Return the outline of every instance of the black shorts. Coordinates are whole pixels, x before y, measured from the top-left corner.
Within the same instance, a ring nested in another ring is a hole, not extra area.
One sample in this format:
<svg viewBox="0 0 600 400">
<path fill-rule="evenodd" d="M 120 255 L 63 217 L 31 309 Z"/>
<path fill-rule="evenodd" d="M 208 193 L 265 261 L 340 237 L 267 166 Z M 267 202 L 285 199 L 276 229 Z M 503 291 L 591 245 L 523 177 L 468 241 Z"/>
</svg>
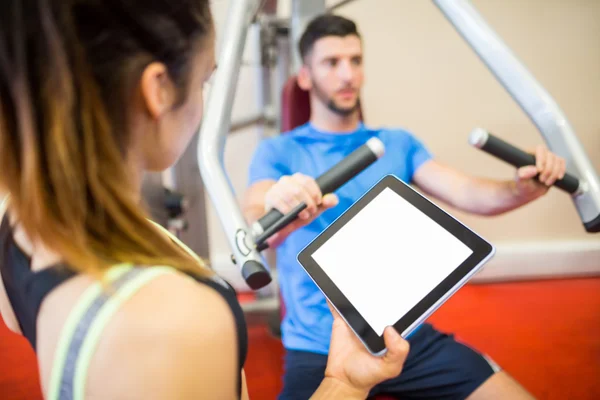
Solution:
<svg viewBox="0 0 600 400">
<path fill-rule="evenodd" d="M 374 388 L 370 395 L 383 393 L 404 399 L 465 399 L 499 369 L 492 361 L 465 345 L 454 340 L 453 336 L 441 333 L 428 324 L 423 324 L 418 331 L 408 339 L 411 347 L 402 372 L 398 377 L 384 382 Z M 327 356 L 310 352 L 287 350 L 285 358 L 284 388 L 279 397 L 280 400 L 306 400 L 315 392 L 324 377 Z"/>
</svg>

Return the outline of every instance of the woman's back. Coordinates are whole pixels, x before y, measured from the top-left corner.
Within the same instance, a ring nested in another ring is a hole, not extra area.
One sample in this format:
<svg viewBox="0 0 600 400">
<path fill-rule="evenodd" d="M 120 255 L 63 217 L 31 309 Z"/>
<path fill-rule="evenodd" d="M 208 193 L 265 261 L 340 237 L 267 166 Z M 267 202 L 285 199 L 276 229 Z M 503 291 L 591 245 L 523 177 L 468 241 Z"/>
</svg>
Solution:
<svg viewBox="0 0 600 400">
<path fill-rule="evenodd" d="M 140 398 L 200 398 L 214 393 L 214 398 L 236 398 L 240 390 L 230 378 L 240 374 L 245 355 L 246 338 L 243 317 L 233 292 L 216 281 L 202 283 L 170 268 L 158 267 L 134 268 L 129 265 L 112 268 L 111 273 L 119 273 L 129 292 L 118 291 L 108 303 L 108 314 L 112 304 L 114 314 L 107 316 L 104 325 L 98 315 L 87 321 L 81 315 L 93 314 L 91 304 L 98 303 L 98 297 L 89 296 L 99 281 L 82 275 L 73 276 L 49 292 L 42 302 L 36 321 L 38 335 L 36 343 L 42 386 L 46 398 L 53 398 L 51 389 L 55 392 L 62 384 L 63 390 L 84 391 L 84 398 L 130 398 L 133 392 Z M 51 252 L 39 248 L 29 253 L 34 247 L 21 229 L 15 228 L 13 237 L 18 249 L 31 258 L 31 272 L 35 274 L 46 270 L 58 261 L 58 257 Z M 0 310 L 10 328 L 18 331 L 19 323 L 3 288 L 0 294 Z M 6 274 L 11 267 L 5 258 L 0 261 L 0 271 L 5 282 Z M 80 332 L 87 332 L 77 340 L 77 334 L 70 338 L 68 332 L 77 331 L 77 324 Z M 76 368 L 66 365 L 77 358 Z M 97 313 L 107 315 L 107 307 Z M 87 293 L 88 308 L 84 304 Z M 4 249 L 7 243 L 0 243 Z"/>
</svg>

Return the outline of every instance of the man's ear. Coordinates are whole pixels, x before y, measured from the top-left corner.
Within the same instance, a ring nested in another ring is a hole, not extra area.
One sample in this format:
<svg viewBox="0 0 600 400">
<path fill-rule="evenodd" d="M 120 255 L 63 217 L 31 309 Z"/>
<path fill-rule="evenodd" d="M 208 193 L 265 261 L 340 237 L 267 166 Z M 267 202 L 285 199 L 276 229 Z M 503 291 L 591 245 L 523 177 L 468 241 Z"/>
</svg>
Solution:
<svg viewBox="0 0 600 400">
<path fill-rule="evenodd" d="M 298 72 L 297 77 L 298 86 L 302 89 L 306 91 L 310 91 L 312 88 L 312 79 L 311 79 L 308 67 L 306 65 L 302 65 Z"/>
<path fill-rule="evenodd" d="M 167 68 L 164 64 L 157 62 L 153 62 L 146 67 L 142 74 L 140 82 L 140 89 L 143 101 L 151 118 L 157 120 L 167 112 L 173 108 L 176 98 L 176 90 L 169 76 Z"/>
</svg>

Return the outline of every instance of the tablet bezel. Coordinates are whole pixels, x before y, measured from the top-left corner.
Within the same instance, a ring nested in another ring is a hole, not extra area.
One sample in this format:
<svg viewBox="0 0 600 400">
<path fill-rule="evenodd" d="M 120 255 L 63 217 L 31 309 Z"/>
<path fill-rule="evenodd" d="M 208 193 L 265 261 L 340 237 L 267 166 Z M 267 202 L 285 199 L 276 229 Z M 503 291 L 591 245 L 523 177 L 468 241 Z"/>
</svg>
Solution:
<svg viewBox="0 0 600 400">
<path fill-rule="evenodd" d="M 388 188 L 392 190 L 429 217 L 471 249 L 473 253 L 446 278 L 399 320 L 393 326 L 405 338 L 472 277 L 495 253 L 494 246 L 426 198 L 411 187 L 392 175 L 386 175 L 310 243 L 298 254 L 298 261 L 335 308 L 372 354 L 380 355 L 386 352 L 383 336 L 377 334 L 318 264 L 312 256 L 316 251 L 384 190 Z"/>
</svg>

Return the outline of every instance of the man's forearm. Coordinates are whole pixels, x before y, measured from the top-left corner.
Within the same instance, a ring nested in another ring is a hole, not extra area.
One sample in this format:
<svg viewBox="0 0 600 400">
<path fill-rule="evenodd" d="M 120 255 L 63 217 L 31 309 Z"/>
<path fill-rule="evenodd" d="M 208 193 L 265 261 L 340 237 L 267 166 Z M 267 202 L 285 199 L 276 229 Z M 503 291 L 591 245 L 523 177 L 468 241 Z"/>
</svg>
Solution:
<svg viewBox="0 0 600 400">
<path fill-rule="evenodd" d="M 252 186 L 245 194 L 242 204 L 243 214 L 247 223 L 251 225 L 254 223 L 266 214 L 264 200 L 266 192 L 274 185 L 275 181 L 263 181 Z M 293 227 L 288 226 L 267 240 L 267 242 L 271 248 L 276 247 L 283 242 L 288 235 L 293 231 Z"/>
<path fill-rule="evenodd" d="M 242 201 L 242 211 L 247 223 L 252 224 L 265 214 L 265 203 L 264 201 L 267 191 L 274 185 L 275 181 L 262 181 L 251 186 L 244 194 Z"/>
<path fill-rule="evenodd" d="M 342 382 L 332 378 L 325 377 L 315 393 L 310 398 L 310 400 L 332 399 L 333 400 L 341 399 L 348 400 L 363 400 L 368 397 L 368 393 L 362 391 L 354 388 Z"/>
<path fill-rule="evenodd" d="M 491 216 L 498 215 L 515 209 L 533 200 L 534 198 L 521 195 L 517 188 L 515 181 L 500 181 L 475 178 L 470 178 L 459 187 L 452 191 L 457 194 L 453 205 L 461 210 L 476 214 Z"/>
<path fill-rule="evenodd" d="M 533 200 L 538 196 L 521 194 L 527 192 L 518 187 L 516 181 L 512 180 L 501 181 L 474 177 L 434 161 L 431 161 L 419 168 L 412 179 L 416 185 L 426 193 L 460 210 L 479 215 L 497 215 L 517 208 Z M 527 185 L 522 181 L 520 185 Z"/>
<path fill-rule="evenodd" d="M 247 223 L 251 225 L 258 220 L 265 214 L 264 209 L 264 208 L 254 206 L 256 207 L 245 207 L 243 210 L 243 214 Z"/>
</svg>

